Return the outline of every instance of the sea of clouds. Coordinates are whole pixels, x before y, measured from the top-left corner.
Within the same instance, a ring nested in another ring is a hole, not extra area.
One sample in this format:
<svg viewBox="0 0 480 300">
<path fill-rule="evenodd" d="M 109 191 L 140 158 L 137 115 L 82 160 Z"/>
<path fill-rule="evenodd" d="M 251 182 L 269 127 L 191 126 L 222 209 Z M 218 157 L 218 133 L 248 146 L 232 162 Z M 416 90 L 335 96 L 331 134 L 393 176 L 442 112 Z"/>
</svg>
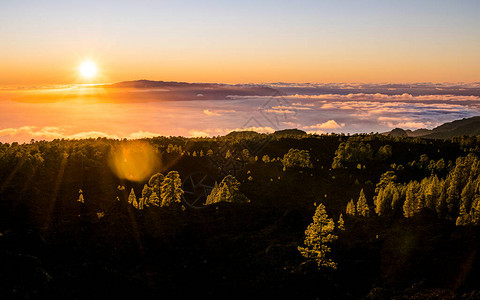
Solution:
<svg viewBox="0 0 480 300">
<path fill-rule="evenodd" d="M 450 121 L 480 115 L 480 93 L 478 84 L 464 84 L 368 85 L 342 84 L 322 85 L 277 83 L 269 85 L 282 91 L 275 96 L 244 96 L 230 95 L 224 100 L 195 99 L 195 101 L 163 101 L 154 97 L 148 101 L 125 101 L 125 97 L 117 104 L 114 98 L 104 102 L 107 93 L 83 98 L 81 92 L 54 88 L 55 93 L 64 93 L 63 97 L 55 96 L 56 101 L 45 101 L 52 89 L 42 89 L 42 101 L 36 101 L 31 90 L 0 91 L 0 142 L 28 142 L 32 139 L 39 140 L 49 140 L 61 138 L 75 139 L 92 137 L 127 138 L 132 139 L 162 135 L 195 137 L 224 135 L 233 130 L 253 130 L 266 133 L 288 128 L 297 128 L 310 133 L 318 134 L 335 132 L 340 133 L 383 132 L 399 127 L 406 129 L 432 128 Z"/>
</svg>

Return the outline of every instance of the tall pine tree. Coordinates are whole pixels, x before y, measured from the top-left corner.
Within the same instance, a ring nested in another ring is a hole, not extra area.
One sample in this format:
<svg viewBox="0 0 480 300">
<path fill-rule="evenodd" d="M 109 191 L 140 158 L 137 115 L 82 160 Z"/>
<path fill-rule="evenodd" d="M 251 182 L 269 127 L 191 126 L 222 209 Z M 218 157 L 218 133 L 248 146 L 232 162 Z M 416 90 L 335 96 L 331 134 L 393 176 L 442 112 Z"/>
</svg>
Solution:
<svg viewBox="0 0 480 300">
<path fill-rule="evenodd" d="M 331 251 L 330 244 L 336 240 L 337 236 L 333 234 L 335 226 L 333 219 L 329 218 L 326 212 L 324 204 L 319 204 L 313 217 L 313 221 L 307 228 L 305 232 L 305 238 L 304 243 L 305 247 L 298 247 L 298 249 L 305 258 L 313 260 L 318 264 L 318 268 L 331 268 L 336 269 L 337 265 L 326 255 Z"/>
<path fill-rule="evenodd" d="M 181 188 L 181 180 L 179 175 L 177 171 L 170 171 L 165 177 L 162 183 L 161 188 L 161 207 L 169 206 L 173 203 L 177 202 L 181 202 L 181 198 L 183 191 Z"/>
<path fill-rule="evenodd" d="M 338 224 L 337 228 L 340 230 L 345 230 L 345 226 L 343 216 L 343 214 L 340 214 L 338 222 Z"/>
<path fill-rule="evenodd" d="M 220 192 L 219 191 L 220 199 L 219 201 L 239 203 L 243 202 L 247 202 L 249 201 L 244 194 L 240 192 L 239 187 L 240 187 L 240 183 L 238 181 L 235 177 L 231 175 L 226 175 L 223 179 L 219 186 Z"/>
<path fill-rule="evenodd" d="M 160 206 L 160 203 L 159 198 L 156 192 L 154 190 L 150 196 L 148 200 L 148 205 L 149 207 L 154 206 Z"/>
<path fill-rule="evenodd" d="M 352 198 L 348 203 L 346 209 L 346 214 L 352 216 L 356 216 L 356 207 L 354 202 Z"/>
<path fill-rule="evenodd" d="M 411 217 L 414 215 L 418 208 L 417 201 L 417 194 L 420 187 L 420 184 L 416 181 L 412 181 L 407 184 L 405 200 L 403 207 L 404 215 L 406 218 Z"/>
<path fill-rule="evenodd" d="M 367 217 L 370 215 L 370 211 L 365 194 L 364 193 L 363 188 L 360 192 L 359 198 L 357 202 L 357 209 L 356 209 L 358 217 L 359 216 Z"/>
<path fill-rule="evenodd" d="M 138 204 L 136 196 L 133 188 L 132 188 L 128 198 L 128 203 L 132 205 L 136 208 L 138 208 Z"/>
<path fill-rule="evenodd" d="M 217 182 L 215 182 L 215 184 L 209 195 L 208 195 L 206 200 L 205 205 L 208 205 L 216 203 L 220 201 L 220 190 L 219 186 Z"/>
</svg>

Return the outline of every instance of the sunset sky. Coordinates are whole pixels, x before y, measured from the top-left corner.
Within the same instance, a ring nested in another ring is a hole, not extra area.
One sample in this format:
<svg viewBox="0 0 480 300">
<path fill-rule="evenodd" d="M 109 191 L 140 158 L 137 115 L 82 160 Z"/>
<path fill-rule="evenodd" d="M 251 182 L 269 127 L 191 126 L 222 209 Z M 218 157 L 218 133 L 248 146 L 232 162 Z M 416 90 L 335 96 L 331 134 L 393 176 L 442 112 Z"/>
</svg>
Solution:
<svg viewBox="0 0 480 300">
<path fill-rule="evenodd" d="M 204 136 L 224 135 L 235 130 L 253 130 L 266 133 L 288 128 L 296 128 L 315 134 L 330 133 L 386 132 L 398 126 L 406 129 L 433 128 L 448 121 L 480 115 L 480 0 L 390 1 L 355 0 L 317 1 L 33 1 L 2 1 L 0 12 L 0 142 L 26 142 L 43 139 L 101 137 L 136 139 L 161 135 Z M 216 83 L 211 85 L 153 86 L 147 87 L 132 85 L 108 86 L 113 83 L 140 80 Z M 261 87 L 244 83 L 261 83 Z"/>
<path fill-rule="evenodd" d="M 80 63 L 86 59 L 94 60 L 98 67 L 96 82 L 113 82 L 145 78 L 155 80 L 199 82 L 220 82 L 231 83 L 264 82 L 480 82 L 480 17 L 480 0 L 399 1 L 128 1 L 2 1 L 0 13 L 0 86 L 22 86 L 50 84 L 68 84 L 82 82 L 77 70 Z"/>
</svg>

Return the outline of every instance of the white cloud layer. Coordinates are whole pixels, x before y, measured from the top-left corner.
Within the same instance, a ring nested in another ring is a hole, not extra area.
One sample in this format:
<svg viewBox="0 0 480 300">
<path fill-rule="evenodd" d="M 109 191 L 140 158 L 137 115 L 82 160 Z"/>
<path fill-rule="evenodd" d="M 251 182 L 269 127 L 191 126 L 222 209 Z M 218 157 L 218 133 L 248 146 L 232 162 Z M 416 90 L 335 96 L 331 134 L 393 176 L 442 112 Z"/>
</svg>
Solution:
<svg viewBox="0 0 480 300">
<path fill-rule="evenodd" d="M 334 120 L 329 120 L 323 123 L 319 123 L 314 125 L 303 127 L 306 129 L 338 129 L 343 127 L 346 125 L 343 123 L 339 124 Z"/>
<path fill-rule="evenodd" d="M 43 140 L 100 137 L 136 139 L 161 135 L 168 136 L 214 136 L 223 135 L 236 130 L 252 130 L 260 132 L 269 132 L 289 128 L 299 128 L 311 133 L 336 132 L 340 133 L 371 132 L 384 132 L 399 126 L 406 129 L 432 128 L 443 123 L 480 114 L 480 96 L 441 95 L 430 95 L 414 96 L 409 93 L 400 93 L 396 95 L 359 93 L 311 95 L 296 95 L 281 97 L 269 97 L 231 96 L 239 101 L 198 99 L 194 101 L 170 101 L 126 102 L 117 103 L 96 101 L 82 101 L 77 98 L 66 101 L 48 102 L 30 102 L 10 101 L 8 94 L 0 92 L 0 142 Z M 344 89 L 349 90 L 349 86 L 345 85 Z"/>
<path fill-rule="evenodd" d="M 116 134 L 111 134 L 99 131 L 85 131 L 73 133 L 66 133 L 66 129 L 61 127 L 44 127 L 40 128 L 35 126 L 23 126 L 18 128 L 8 128 L 0 129 L 0 139 L 8 137 L 13 140 L 21 140 L 26 141 L 28 137 L 35 140 L 69 139 L 75 139 L 96 138 L 100 137 L 103 138 L 120 139 L 124 138 L 131 139 L 149 138 L 162 135 L 163 134 L 144 131 L 133 132 L 120 136 Z"/>
</svg>

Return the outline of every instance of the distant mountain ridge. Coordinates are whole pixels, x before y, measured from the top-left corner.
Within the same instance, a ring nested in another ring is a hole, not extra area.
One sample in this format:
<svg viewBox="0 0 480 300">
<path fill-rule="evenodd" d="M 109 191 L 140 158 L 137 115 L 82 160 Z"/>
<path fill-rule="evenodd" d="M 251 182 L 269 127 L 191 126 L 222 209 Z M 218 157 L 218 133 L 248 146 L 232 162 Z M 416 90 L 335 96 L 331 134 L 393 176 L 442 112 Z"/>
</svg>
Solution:
<svg viewBox="0 0 480 300">
<path fill-rule="evenodd" d="M 111 88 L 173 88 L 198 87 L 196 88 L 215 87 L 220 85 L 216 83 L 189 83 L 185 82 L 165 81 L 157 81 L 142 79 L 140 80 L 124 81 L 116 83 L 104 85 L 104 87 Z"/>
<path fill-rule="evenodd" d="M 136 89 L 150 92 L 145 97 L 153 95 L 165 100 L 196 100 L 200 99 L 219 100 L 223 100 L 228 99 L 228 96 L 274 96 L 279 94 L 279 91 L 269 86 L 252 84 L 236 84 L 236 85 L 216 83 L 197 83 L 177 82 L 159 81 L 143 80 L 127 81 L 111 84 L 102 85 L 103 88 L 114 89 Z"/>
<path fill-rule="evenodd" d="M 278 138 L 282 138 L 295 137 L 307 135 L 306 131 L 301 130 L 294 128 L 296 129 L 290 129 L 278 130 L 272 133 L 269 134 L 273 136 L 274 136 Z M 245 138 L 249 138 L 258 137 L 262 136 L 262 134 L 255 131 L 247 130 L 243 131 L 233 131 L 227 134 L 226 137 L 239 138 L 237 139 Z"/>
<path fill-rule="evenodd" d="M 445 139 L 462 136 L 476 136 L 480 135 L 480 116 L 475 116 L 475 117 L 460 119 L 462 120 L 457 120 L 443 124 L 430 130 L 428 129 L 409 130 L 405 130 L 400 128 L 396 128 L 389 132 L 384 133 L 387 135 L 394 136 L 400 136 L 419 137 L 433 139 Z"/>
<path fill-rule="evenodd" d="M 139 99 L 144 98 L 152 99 L 152 95 L 163 100 L 191 100 L 206 99 L 215 100 L 228 99 L 228 96 L 268 96 L 291 95 L 301 94 L 302 95 L 311 95 L 336 94 L 340 95 L 355 94 L 360 94 L 373 95 L 377 94 L 388 95 L 402 95 L 407 94 L 413 96 L 429 95 L 434 96 L 448 95 L 480 97 L 480 83 L 469 85 L 454 85 L 448 86 L 428 84 L 363 84 L 359 85 L 329 84 L 303 84 L 297 85 L 277 83 L 247 84 L 205 83 L 196 83 L 169 81 L 159 81 L 142 79 L 101 85 L 101 87 L 113 90 L 130 89 L 145 92 L 149 92 L 145 95 L 136 97 Z"/>
</svg>

